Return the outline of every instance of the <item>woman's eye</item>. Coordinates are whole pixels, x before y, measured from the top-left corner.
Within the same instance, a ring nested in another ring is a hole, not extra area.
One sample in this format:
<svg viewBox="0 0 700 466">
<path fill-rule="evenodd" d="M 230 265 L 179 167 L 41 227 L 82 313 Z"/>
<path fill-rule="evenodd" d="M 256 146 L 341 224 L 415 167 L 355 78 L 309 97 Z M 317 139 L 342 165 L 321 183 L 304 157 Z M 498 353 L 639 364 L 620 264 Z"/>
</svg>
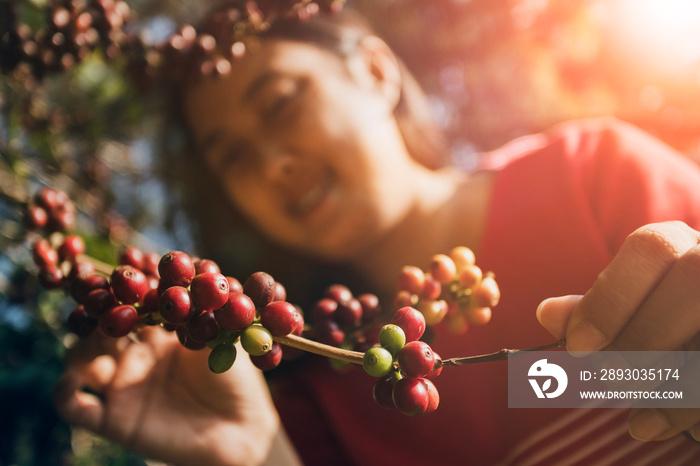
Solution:
<svg viewBox="0 0 700 466">
<path fill-rule="evenodd" d="M 268 122 L 275 122 L 284 115 L 286 110 L 300 97 L 304 87 L 302 83 L 296 83 L 285 90 L 286 92 L 279 94 L 264 110 L 263 118 Z"/>
</svg>

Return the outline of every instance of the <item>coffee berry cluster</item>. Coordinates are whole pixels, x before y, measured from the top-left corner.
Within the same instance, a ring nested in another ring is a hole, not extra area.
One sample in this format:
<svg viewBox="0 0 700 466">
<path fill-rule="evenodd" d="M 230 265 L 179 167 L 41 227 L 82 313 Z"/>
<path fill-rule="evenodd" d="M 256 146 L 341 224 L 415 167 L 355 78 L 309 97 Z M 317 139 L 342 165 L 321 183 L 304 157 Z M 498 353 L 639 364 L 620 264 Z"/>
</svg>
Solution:
<svg viewBox="0 0 700 466">
<path fill-rule="evenodd" d="M 470 323 L 483 324 L 489 321 L 492 307 L 498 303 L 500 293 L 492 273 L 484 274 L 475 264 L 474 252 L 464 247 L 456 247 L 450 253 L 434 255 L 427 272 L 413 266 L 404 266 L 398 275 L 394 314 L 387 325 L 377 296 L 370 293 L 355 296 L 349 288 L 340 284 L 331 285 L 311 311 L 312 326 L 306 325 L 301 309 L 287 301 L 285 287 L 266 272 L 254 272 L 243 282 L 223 274 L 215 261 L 191 256 L 181 251 L 172 251 L 162 256 L 130 246 L 121 249 L 116 267 L 107 267 L 86 256 L 85 242 L 79 235 L 68 233 L 75 221 L 75 207 L 64 192 L 44 187 L 26 206 L 25 225 L 39 233 L 32 245 L 32 254 L 41 284 L 49 289 L 64 288 L 77 303 L 67 320 L 67 328 L 81 338 L 98 331 L 110 337 L 124 337 L 145 325 L 157 325 L 174 332 L 183 346 L 192 350 L 209 349 L 209 369 L 216 373 L 226 372 L 235 363 L 238 342 L 258 369 L 267 370 L 277 367 L 288 348 L 279 342 L 295 343 L 294 350 L 323 347 L 321 354 L 362 365 L 367 374 L 378 378 L 372 393 L 378 405 L 409 415 L 431 413 L 439 405 L 439 394 L 433 382 L 443 368 L 441 359 L 423 339 L 427 328 L 446 320 L 451 330 L 463 332 Z"/>
<path fill-rule="evenodd" d="M 429 327 L 444 321 L 449 329 L 456 333 L 464 333 L 470 325 L 483 325 L 490 321 L 492 309 L 500 301 L 500 291 L 493 273 L 489 272 L 485 273 L 475 263 L 475 255 L 471 249 L 461 246 L 453 248 L 448 254 L 437 254 L 432 257 L 428 270 L 424 271 L 416 266 L 404 266 L 400 271 L 397 282 L 397 292 L 394 302 L 395 307 L 414 306 L 423 314 Z"/>
</svg>

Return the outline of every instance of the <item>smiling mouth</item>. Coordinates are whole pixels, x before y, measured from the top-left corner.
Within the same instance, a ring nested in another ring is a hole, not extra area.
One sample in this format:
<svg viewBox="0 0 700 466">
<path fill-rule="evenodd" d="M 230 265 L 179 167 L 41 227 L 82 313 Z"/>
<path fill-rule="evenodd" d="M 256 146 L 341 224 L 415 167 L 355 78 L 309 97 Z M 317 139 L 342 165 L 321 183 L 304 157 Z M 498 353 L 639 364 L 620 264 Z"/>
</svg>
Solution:
<svg viewBox="0 0 700 466">
<path fill-rule="evenodd" d="M 294 201 L 289 206 L 289 210 L 292 215 L 299 217 L 304 217 L 310 214 L 319 206 L 320 206 L 327 197 L 332 187 L 334 178 L 328 174 L 320 180 Z"/>
</svg>

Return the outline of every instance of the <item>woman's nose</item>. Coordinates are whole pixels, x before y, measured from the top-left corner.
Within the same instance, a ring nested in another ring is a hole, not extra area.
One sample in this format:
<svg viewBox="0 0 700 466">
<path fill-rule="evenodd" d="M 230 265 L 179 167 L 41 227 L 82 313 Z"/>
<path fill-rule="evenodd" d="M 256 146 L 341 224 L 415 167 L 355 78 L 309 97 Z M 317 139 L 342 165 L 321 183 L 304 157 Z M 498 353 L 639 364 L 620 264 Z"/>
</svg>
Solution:
<svg viewBox="0 0 700 466">
<path fill-rule="evenodd" d="M 266 179 L 271 181 L 280 180 L 287 180 L 293 178 L 297 170 L 298 162 L 298 156 L 294 154 L 289 150 L 273 145 L 267 145 L 261 150 L 260 159 L 262 176 Z"/>
</svg>

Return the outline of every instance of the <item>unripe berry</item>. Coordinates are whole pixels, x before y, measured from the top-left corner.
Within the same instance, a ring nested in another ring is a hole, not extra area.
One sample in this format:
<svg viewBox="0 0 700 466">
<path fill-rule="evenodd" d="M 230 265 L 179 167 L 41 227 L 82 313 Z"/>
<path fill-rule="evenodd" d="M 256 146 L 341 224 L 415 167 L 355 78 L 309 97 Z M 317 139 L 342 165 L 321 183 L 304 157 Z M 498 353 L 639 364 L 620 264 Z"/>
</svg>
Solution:
<svg viewBox="0 0 700 466">
<path fill-rule="evenodd" d="M 251 299 L 243 293 L 231 291 L 226 304 L 220 308 L 215 310 L 214 314 L 221 327 L 230 331 L 235 332 L 243 330 L 254 322 L 256 311 L 255 306 Z"/>
<path fill-rule="evenodd" d="M 382 347 L 372 347 L 365 352 L 363 358 L 363 366 L 366 373 L 374 377 L 381 377 L 389 373 L 393 366 L 393 358 L 391 353 L 386 349 Z"/>
<path fill-rule="evenodd" d="M 407 265 L 400 270 L 397 280 L 397 289 L 407 291 L 413 294 L 420 294 L 423 290 L 425 283 L 425 274 L 419 267 Z"/>
<path fill-rule="evenodd" d="M 381 329 L 378 336 L 379 344 L 386 349 L 392 354 L 396 354 L 406 343 L 406 337 L 404 331 L 397 324 L 386 324 Z"/>
<path fill-rule="evenodd" d="M 221 273 L 215 272 L 197 274 L 192 281 L 190 291 L 192 299 L 196 307 L 202 310 L 212 310 L 220 308 L 227 302 L 229 294 L 229 282 Z"/>
<path fill-rule="evenodd" d="M 456 277 L 457 273 L 457 269 L 454 261 L 449 256 L 442 254 L 437 254 L 432 257 L 430 268 L 430 272 L 432 277 L 444 285 L 450 284 Z"/>
<path fill-rule="evenodd" d="M 260 356 L 266 353 L 272 349 L 273 343 L 272 336 L 268 330 L 261 326 L 254 323 L 243 331 L 240 339 L 243 349 L 252 356 Z"/>
<path fill-rule="evenodd" d="M 454 262 L 458 273 L 462 270 L 469 266 L 474 265 L 475 261 L 475 256 L 474 252 L 470 249 L 463 246 L 459 246 L 454 248 L 450 251 L 448 255 Z"/>
<path fill-rule="evenodd" d="M 466 315 L 470 323 L 474 325 L 483 325 L 487 324 L 490 320 L 492 316 L 492 312 L 491 308 L 487 307 L 474 307 L 476 308 L 471 308 L 466 311 Z"/>
<path fill-rule="evenodd" d="M 487 274 L 473 291 L 472 296 L 472 302 L 475 307 L 493 307 L 497 305 L 500 299 L 500 290 L 493 276 L 489 274 Z"/>
<path fill-rule="evenodd" d="M 425 318 L 426 325 L 433 326 L 440 323 L 446 315 L 448 308 L 447 302 L 444 300 L 435 300 L 433 301 L 421 301 L 418 305 L 418 310 L 422 313 Z"/>
<path fill-rule="evenodd" d="M 397 311 L 392 318 L 391 323 L 397 325 L 402 328 L 406 336 L 406 341 L 412 341 L 420 339 L 424 332 L 426 327 L 425 317 L 416 309 L 412 307 L 406 306 Z"/>
<path fill-rule="evenodd" d="M 413 341 L 408 343 L 397 352 L 397 360 L 401 369 L 407 376 L 415 378 L 424 377 L 432 371 L 435 363 L 434 354 L 431 348 L 427 343 L 420 341 Z"/>
<path fill-rule="evenodd" d="M 478 266 L 474 265 L 469 265 L 460 271 L 458 275 L 458 282 L 462 287 L 467 288 L 472 288 L 478 284 L 482 280 L 483 276 L 483 272 Z"/>
<path fill-rule="evenodd" d="M 208 364 L 209 368 L 212 372 L 217 374 L 225 372 L 230 369 L 235 361 L 237 355 L 237 351 L 235 345 L 228 343 L 220 343 L 212 349 L 208 358 Z"/>
</svg>

